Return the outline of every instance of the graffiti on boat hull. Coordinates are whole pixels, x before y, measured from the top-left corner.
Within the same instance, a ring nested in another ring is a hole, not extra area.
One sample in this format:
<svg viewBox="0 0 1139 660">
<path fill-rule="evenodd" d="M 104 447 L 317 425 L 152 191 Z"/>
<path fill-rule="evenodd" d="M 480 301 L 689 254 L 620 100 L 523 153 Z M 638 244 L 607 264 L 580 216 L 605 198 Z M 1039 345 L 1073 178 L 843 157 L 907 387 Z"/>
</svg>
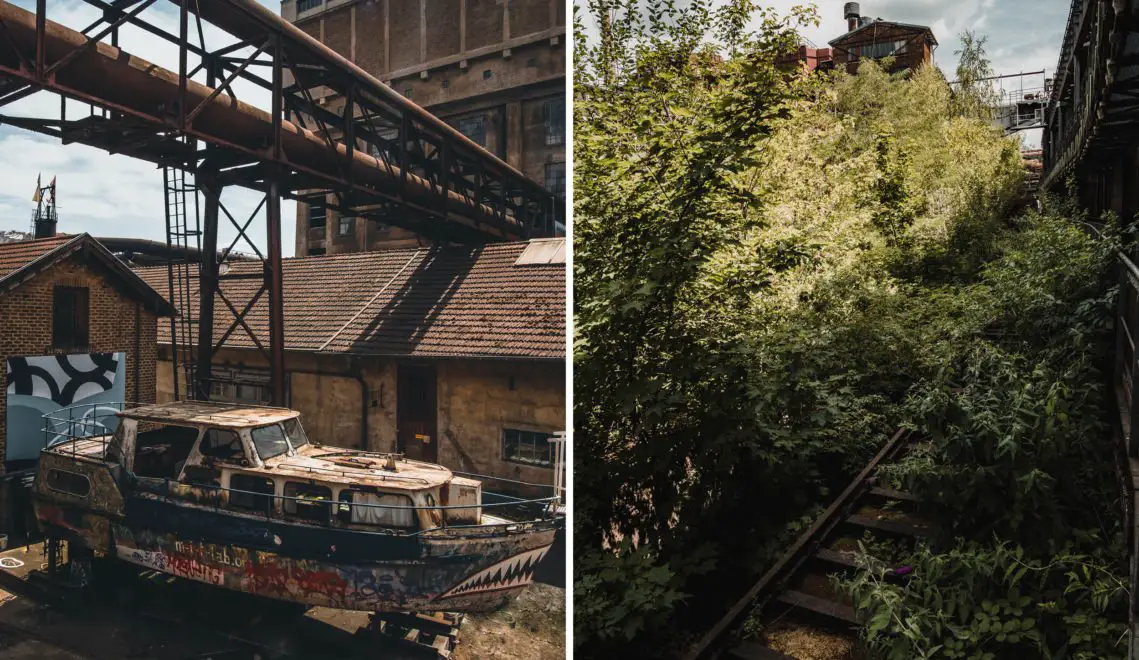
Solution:
<svg viewBox="0 0 1139 660">
<path fill-rule="evenodd" d="M 115 552 L 118 558 L 133 564 L 183 578 L 270 598 L 343 609 L 374 611 L 432 611 L 438 609 L 438 600 L 447 599 L 448 605 L 471 611 L 491 610 L 499 604 L 502 596 L 522 589 L 532 582 L 535 568 L 549 550 L 549 545 L 515 554 L 484 569 L 474 571 L 487 557 L 471 556 L 469 560 L 428 563 L 421 560 L 404 562 L 363 565 L 344 564 L 317 559 L 299 559 L 246 548 L 177 540 L 169 536 L 143 532 L 131 533 L 118 526 Z"/>
</svg>

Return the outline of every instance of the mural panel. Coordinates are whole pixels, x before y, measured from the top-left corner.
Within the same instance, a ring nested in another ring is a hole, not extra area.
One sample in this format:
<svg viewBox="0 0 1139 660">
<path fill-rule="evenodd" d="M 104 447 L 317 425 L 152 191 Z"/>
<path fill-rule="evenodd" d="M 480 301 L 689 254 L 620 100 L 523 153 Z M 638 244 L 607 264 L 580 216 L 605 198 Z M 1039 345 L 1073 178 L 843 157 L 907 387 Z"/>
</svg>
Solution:
<svg viewBox="0 0 1139 660">
<path fill-rule="evenodd" d="M 125 352 L 23 357 L 8 357 L 7 362 L 7 443 L 5 461 L 36 459 L 41 448 L 70 436 L 100 435 L 113 432 L 118 424 L 117 413 L 125 397 L 126 363 Z M 73 406 L 84 406 L 71 411 L 67 421 L 53 421 L 54 428 L 45 430 L 43 415 Z"/>
</svg>

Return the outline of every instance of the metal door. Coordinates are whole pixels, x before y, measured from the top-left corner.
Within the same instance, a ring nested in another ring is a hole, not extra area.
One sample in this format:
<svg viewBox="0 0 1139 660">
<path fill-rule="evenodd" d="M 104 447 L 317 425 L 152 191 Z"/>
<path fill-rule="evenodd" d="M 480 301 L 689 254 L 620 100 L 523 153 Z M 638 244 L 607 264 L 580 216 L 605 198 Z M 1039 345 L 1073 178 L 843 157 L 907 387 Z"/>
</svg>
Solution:
<svg viewBox="0 0 1139 660">
<path fill-rule="evenodd" d="M 406 366 L 401 365 L 398 369 L 397 395 L 397 437 L 398 451 L 403 453 L 410 459 L 436 463 L 438 459 L 436 382 L 436 373 L 434 367 Z"/>
</svg>

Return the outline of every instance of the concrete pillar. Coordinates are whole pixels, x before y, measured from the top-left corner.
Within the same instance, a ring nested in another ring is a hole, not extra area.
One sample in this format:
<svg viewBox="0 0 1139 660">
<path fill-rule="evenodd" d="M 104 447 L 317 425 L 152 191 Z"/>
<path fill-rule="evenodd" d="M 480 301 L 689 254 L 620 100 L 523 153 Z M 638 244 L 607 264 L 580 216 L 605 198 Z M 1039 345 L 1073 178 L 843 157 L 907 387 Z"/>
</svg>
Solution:
<svg viewBox="0 0 1139 660">
<path fill-rule="evenodd" d="M 505 143 L 506 162 L 517 169 L 522 169 L 523 139 L 523 120 L 522 105 L 520 101 L 509 102 L 505 107 L 505 122 L 506 126 Z"/>
</svg>

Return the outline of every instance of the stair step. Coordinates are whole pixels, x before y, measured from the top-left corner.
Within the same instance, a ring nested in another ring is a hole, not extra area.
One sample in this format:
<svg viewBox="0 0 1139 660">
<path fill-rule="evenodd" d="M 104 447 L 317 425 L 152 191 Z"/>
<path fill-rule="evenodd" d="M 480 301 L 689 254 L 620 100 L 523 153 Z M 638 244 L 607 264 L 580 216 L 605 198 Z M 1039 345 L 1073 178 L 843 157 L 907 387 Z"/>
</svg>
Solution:
<svg viewBox="0 0 1139 660">
<path fill-rule="evenodd" d="M 933 528 L 927 524 L 898 520 L 887 520 L 874 518 L 867 516 L 856 514 L 848 517 L 845 522 L 850 525 L 897 536 L 920 537 L 928 536 L 933 532 Z"/>
<path fill-rule="evenodd" d="M 846 569 L 858 569 L 859 567 L 856 563 L 852 554 L 833 550 L 825 548 L 821 548 L 813 554 L 813 558 L 819 561 Z"/>
<path fill-rule="evenodd" d="M 903 491 L 887 488 L 879 488 L 877 487 L 870 490 L 870 495 L 883 499 L 903 501 L 903 502 L 918 503 L 921 501 L 918 497 L 910 493 Z"/>
<path fill-rule="evenodd" d="M 786 590 L 777 597 L 777 601 L 795 608 L 803 609 L 814 613 L 851 624 L 857 625 L 861 623 L 854 609 L 849 605 L 815 596 L 796 590 Z"/>
</svg>

